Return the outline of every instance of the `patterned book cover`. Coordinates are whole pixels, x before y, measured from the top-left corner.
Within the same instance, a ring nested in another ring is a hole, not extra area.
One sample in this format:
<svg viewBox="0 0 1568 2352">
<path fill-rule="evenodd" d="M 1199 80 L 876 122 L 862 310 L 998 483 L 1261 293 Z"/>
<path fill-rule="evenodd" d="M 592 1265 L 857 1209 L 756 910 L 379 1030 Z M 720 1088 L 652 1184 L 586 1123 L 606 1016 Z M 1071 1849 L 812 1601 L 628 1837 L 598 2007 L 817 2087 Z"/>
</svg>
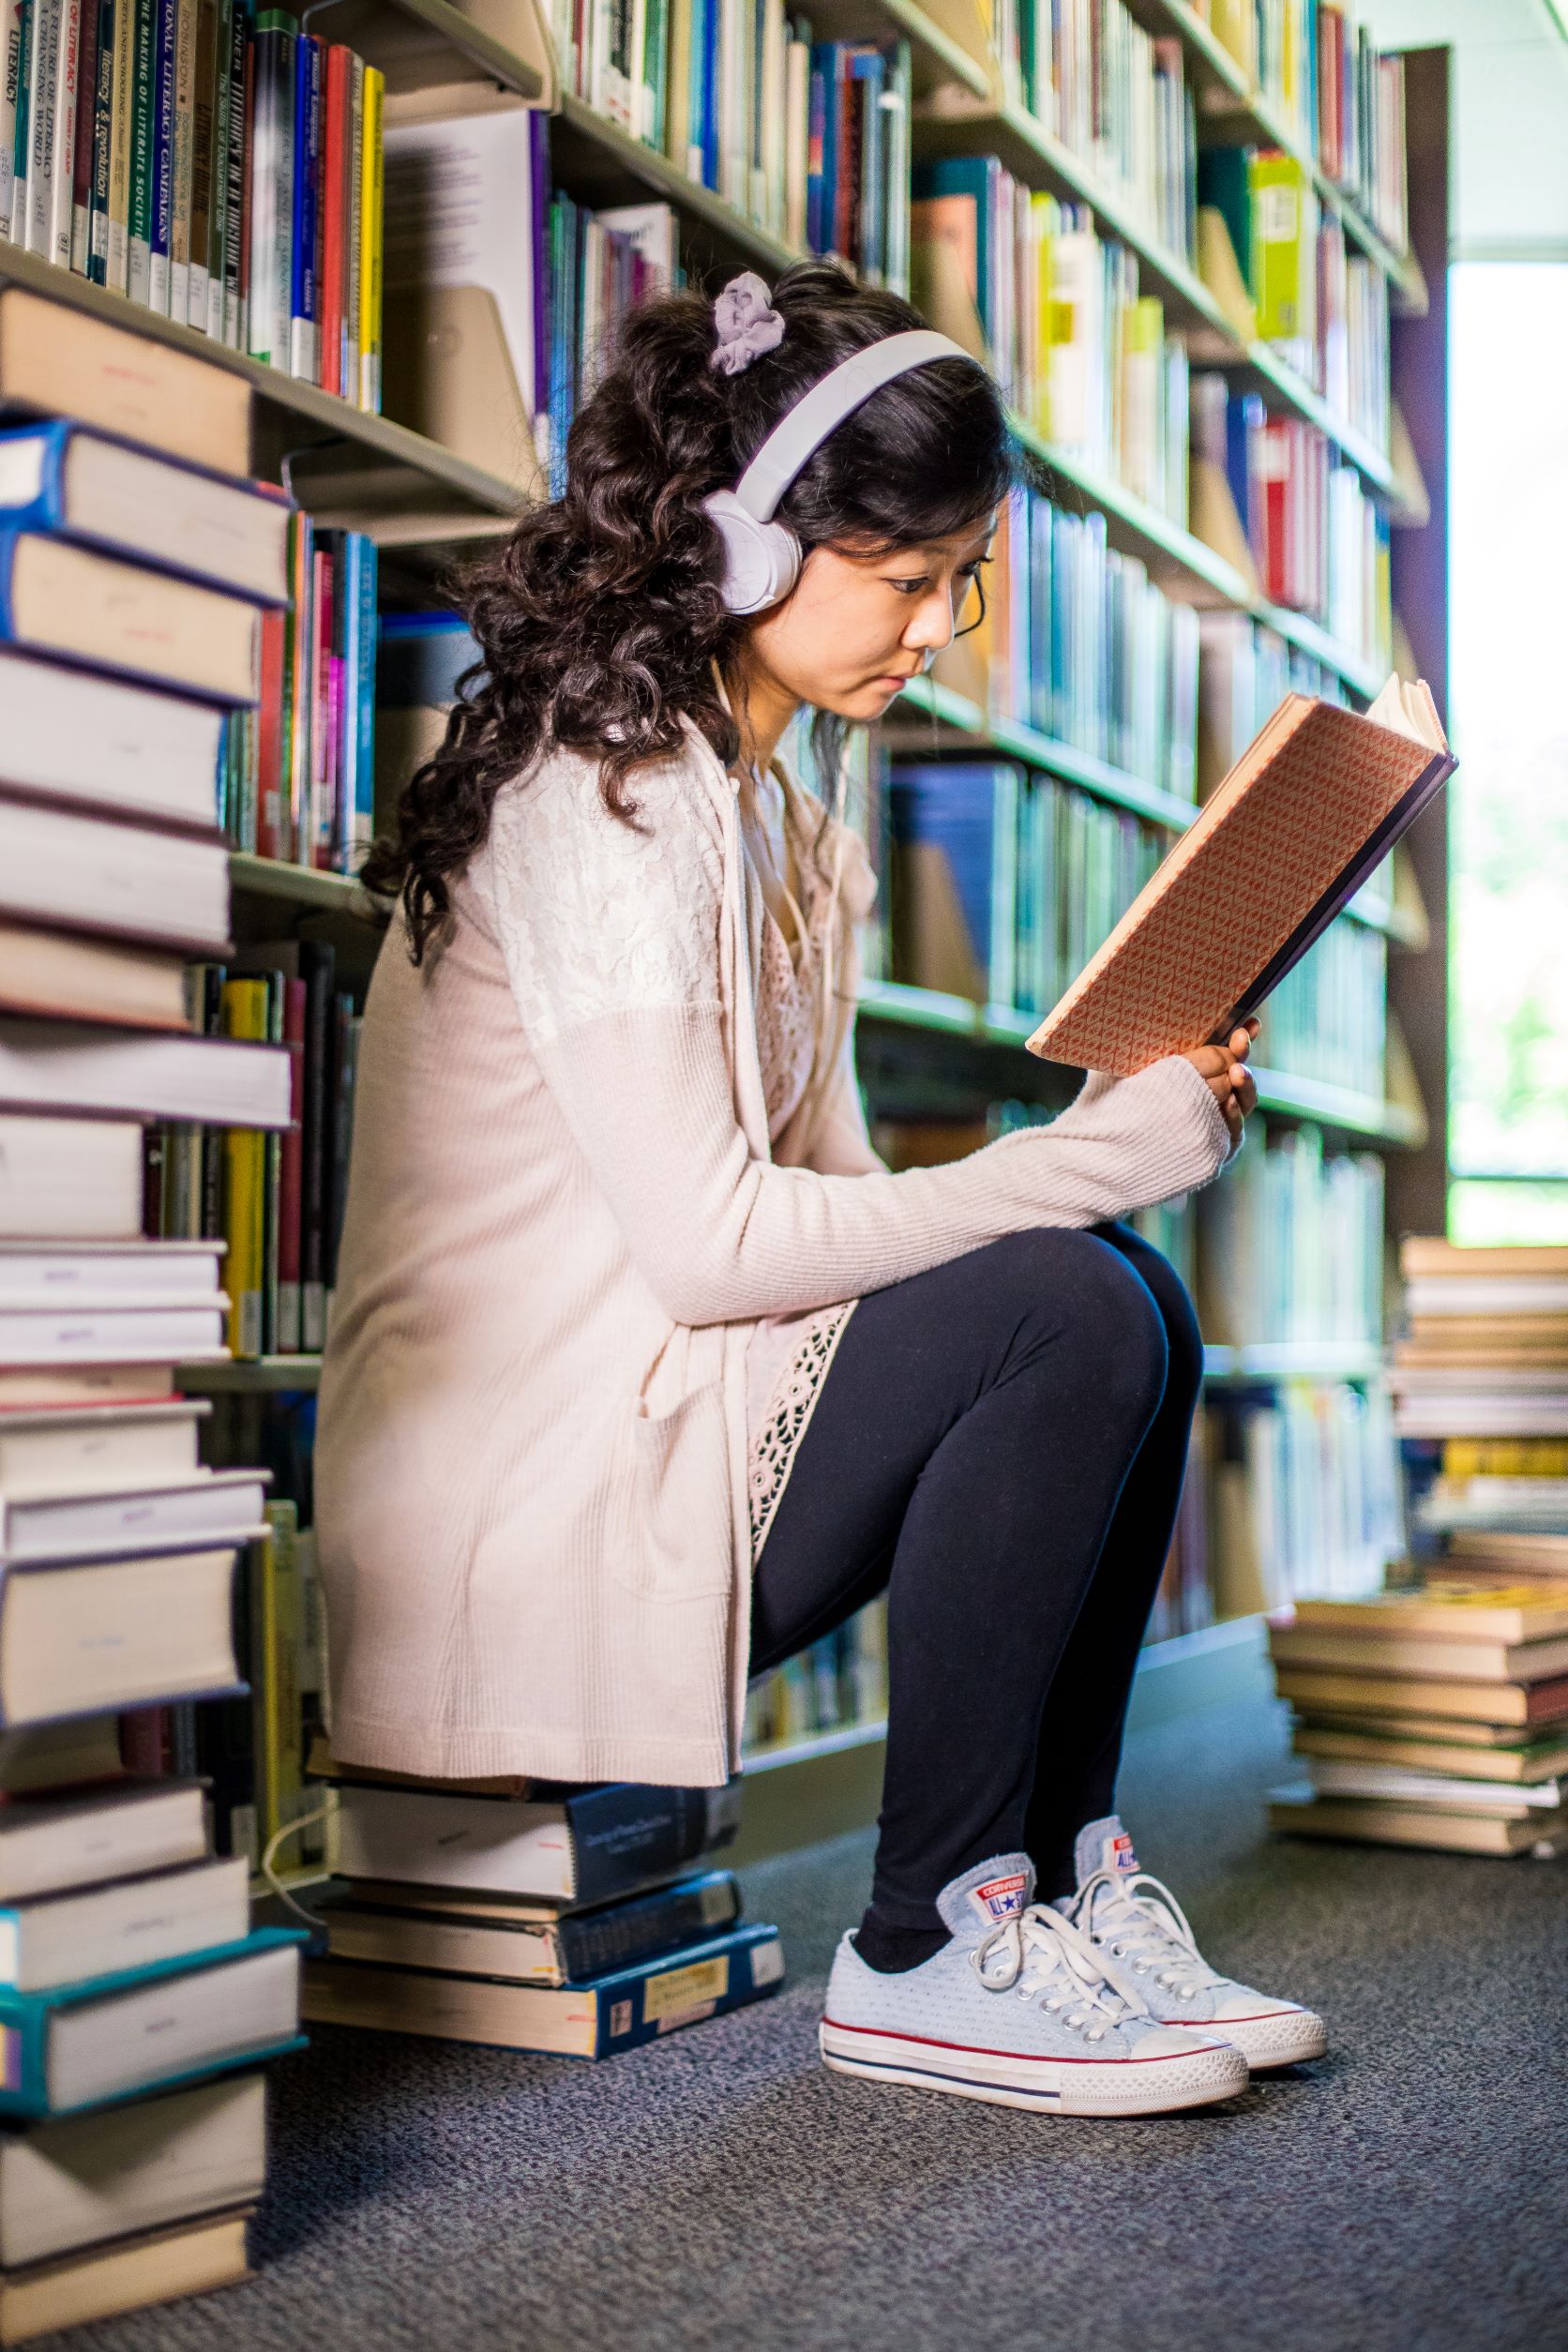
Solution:
<svg viewBox="0 0 1568 2352">
<path fill-rule="evenodd" d="M 1126 1077 L 1162 1056 L 1226 1036 L 1237 1019 L 1257 1009 L 1362 883 L 1455 766 L 1451 755 L 1334 704 L 1292 693 L 1288 696 L 1028 1045 L 1043 1058 Z"/>
</svg>

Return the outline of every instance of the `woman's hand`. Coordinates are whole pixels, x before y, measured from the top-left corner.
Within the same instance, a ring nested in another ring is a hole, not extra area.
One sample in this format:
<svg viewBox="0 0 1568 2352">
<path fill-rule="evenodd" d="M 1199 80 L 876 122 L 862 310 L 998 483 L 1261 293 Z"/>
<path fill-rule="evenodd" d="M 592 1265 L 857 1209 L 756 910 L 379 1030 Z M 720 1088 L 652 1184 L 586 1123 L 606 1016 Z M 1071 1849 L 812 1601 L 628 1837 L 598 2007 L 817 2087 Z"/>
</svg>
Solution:
<svg viewBox="0 0 1568 2352">
<path fill-rule="evenodd" d="M 1209 1084 L 1222 1109 L 1234 1149 L 1241 1140 L 1244 1117 L 1257 1108 L 1257 1083 L 1245 1065 L 1251 1046 L 1261 1027 L 1258 1017 L 1251 1017 L 1232 1031 L 1228 1049 L 1209 1044 L 1190 1050 L 1183 1057 L 1190 1061 Z"/>
</svg>

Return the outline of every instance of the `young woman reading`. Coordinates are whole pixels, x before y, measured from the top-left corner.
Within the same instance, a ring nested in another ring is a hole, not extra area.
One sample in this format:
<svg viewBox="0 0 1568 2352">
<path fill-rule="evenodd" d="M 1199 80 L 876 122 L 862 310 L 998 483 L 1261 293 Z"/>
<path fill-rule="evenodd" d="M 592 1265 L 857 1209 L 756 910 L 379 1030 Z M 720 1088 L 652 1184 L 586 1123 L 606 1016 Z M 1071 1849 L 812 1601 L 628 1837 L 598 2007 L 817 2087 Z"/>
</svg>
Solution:
<svg viewBox="0 0 1568 2352">
<path fill-rule="evenodd" d="M 1065 1112 L 942 1168 L 889 1174 L 870 1149 L 852 1069 L 857 927 L 874 889 L 860 843 L 774 756 L 803 703 L 838 725 L 872 722 L 953 634 L 1012 477 L 1004 409 L 989 375 L 897 300 L 817 263 L 641 307 L 570 432 L 565 497 L 529 511 L 471 596 L 483 658 L 367 874 L 400 902 L 365 1012 L 347 1220 L 321 1397 L 317 1514 L 330 1612 L 334 1749 L 346 1761 L 417 1773 L 716 1784 L 735 1766 L 746 1683 L 887 1591 L 891 1699 L 872 1902 L 836 1960 L 821 2039 L 831 2066 L 1058 2113 L 1150 2113 L 1229 2096 L 1248 2071 L 1321 2049 L 1318 2019 L 1231 1983 L 1203 1962 L 1175 1900 L 1138 1870 L 1113 1793 L 1130 1682 L 1176 1512 L 1202 1357 L 1193 1309 L 1172 1269 L 1121 1219 L 1215 1177 L 1256 1098 L 1246 1061 L 1256 1026 L 1121 1080 L 1093 1072 Z"/>
</svg>

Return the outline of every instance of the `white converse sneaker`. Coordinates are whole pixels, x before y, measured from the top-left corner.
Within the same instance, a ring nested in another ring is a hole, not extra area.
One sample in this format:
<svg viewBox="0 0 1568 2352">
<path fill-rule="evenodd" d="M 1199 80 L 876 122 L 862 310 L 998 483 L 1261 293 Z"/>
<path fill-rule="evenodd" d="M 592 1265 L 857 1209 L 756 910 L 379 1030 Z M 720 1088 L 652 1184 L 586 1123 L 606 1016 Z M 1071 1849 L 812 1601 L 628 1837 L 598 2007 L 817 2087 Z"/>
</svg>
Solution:
<svg viewBox="0 0 1568 2352">
<path fill-rule="evenodd" d="M 1113 1815 L 1081 1830 L 1076 1847 L 1077 1893 L 1053 1907 L 1078 1927 L 1103 1962 L 1139 1989 L 1153 2014 L 1168 2024 L 1221 2036 L 1236 2047 L 1255 2070 L 1280 2067 L 1322 2056 L 1327 2044 L 1323 2020 L 1297 2004 L 1274 1998 L 1219 1974 L 1199 1954 L 1190 1925 L 1175 1898 L 1160 1881 L 1140 1870 L 1130 1837 Z"/>
<path fill-rule="evenodd" d="M 822 2054 L 829 2068 L 882 2082 L 919 2086 L 995 2103 L 1073 2116 L 1154 2114 L 1222 2101 L 1246 2086 L 1246 2061 L 1219 2034 L 1186 2032 L 1160 2024 L 1133 1987 L 1113 1983 L 1094 1952 L 1069 1922 L 1048 1907 L 1031 1906 L 1034 1873 L 1027 1856 L 1013 1853 L 979 1865 L 949 1883 L 937 1905 L 952 1940 L 927 1962 L 904 1973 L 887 1974 L 870 1969 L 846 1934 L 835 1958 L 821 2032 Z"/>
</svg>

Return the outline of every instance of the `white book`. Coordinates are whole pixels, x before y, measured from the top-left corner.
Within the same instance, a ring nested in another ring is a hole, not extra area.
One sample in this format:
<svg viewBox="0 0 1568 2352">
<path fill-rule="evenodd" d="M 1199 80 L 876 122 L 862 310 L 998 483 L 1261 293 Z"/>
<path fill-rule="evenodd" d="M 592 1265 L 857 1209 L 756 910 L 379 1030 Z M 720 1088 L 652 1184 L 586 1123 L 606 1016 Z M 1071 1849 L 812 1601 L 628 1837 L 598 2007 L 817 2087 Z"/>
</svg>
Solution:
<svg viewBox="0 0 1568 2352">
<path fill-rule="evenodd" d="M 384 132 L 384 282 L 388 297 L 420 286 L 481 287 L 493 295 L 523 411 L 532 416 L 535 380 L 529 115 L 519 109 L 428 123 L 388 124 Z"/>
<path fill-rule="evenodd" d="M 87 1558 L 102 1560 L 248 1542 L 266 1533 L 264 1505 L 270 1474 L 261 1470 L 213 1470 L 201 1469 L 179 1481 L 113 1492 L 71 1492 L 0 1497 L 0 1568 L 27 1569 Z"/>
<path fill-rule="evenodd" d="M 0 1983 L 23 1992 L 45 1991 L 65 1983 L 148 1966 L 243 1940 L 249 1924 L 249 1868 L 244 1857 L 202 1860 L 167 1872 L 42 1896 L 0 1911 Z"/>
<path fill-rule="evenodd" d="M 1461 1319 L 1469 1317 L 1568 1313 L 1568 1278 L 1541 1275 L 1515 1277 L 1439 1276 L 1409 1277 L 1404 1284 L 1404 1303 L 1410 1315 Z"/>
<path fill-rule="evenodd" d="M 216 775 L 224 715 L 214 707 L 108 678 L 68 671 L 11 649 L 0 648 L 0 704 L 5 710 L 4 779 L 33 793 L 99 805 L 191 826 L 212 827 L 216 821 Z"/>
<path fill-rule="evenodd" d="M 221 1289 L 221 1268 L 227 1246 L 222 1242 L 143 1241 L 51 1245 L 35 1241 L 0 1241 L 0 1306 L 71 1305 L 77 1302 L 113 1306 L 188 1302 L 210 1307 Z"/>
<path fill-rule="evenodd" d="M 787 55 L 784 213 L 782 235 L 792 249 L 803 249 L 806 244 L 807 176 L 808 107 L 810 58 L 809 44 L 798 39 L 790 40 Z"/>
<path fill-rule="evenodd" d="M 71 1888 L 169 1869 L 204 1859 L 207 1851 L 203 1783 L 195 1780 L 128 1780 L 106 1788 L 61 1795 L 9 1797 L 0 1811 L 0 1903 L 14 1904 Z"/>
<path fill-rule="evenodd" d="M 1523 1819 L 1533 1810 L 1555 1811 L 1565 1801 L 1564 1784 L 1555 1779 L 1534 1783 L 1487 1782 L 1371 1762 L 1355 1762 L 1314 1757 L 1310 1767 L 1312 1785 L 1323 1794 L 1386 1798 L 1391 1800 L 1500 1814 Z"/>
<path fill-rule="evenodd" d="M 259 2199 L 265 2181 L 266 2078 L 257 2072 L 236 2074 L 77 2118 L 57 2118 L 9 2132 L 0 2141 L 0 2266 L 7 2270 Z"/>
<path fill-rule="evenodd" d="M 34 1496 L 125 1491 L 139 1485 L 156 1486 L 193 1475 L 198 1467 L 199 1425 L 212 1410 L 206 1399 L 180 1399 L 112 1408 L 102 1406 L 0 1413 L 0 1496 L 16 1500 Z"/>
<path fill-rule="evenodd" d="M 65 0 L 33 0 L 29 47 L 27 169 L 25 182 L 19 176 L 13 195 L 12 240 L 41 255 L 48 255 L 52 233 L 54 124 L 61 36 Z"/>
<path fill-rule="evenodd" d="M 143 1198 L 143 1139 L 141 1126 L 129 1123 L 0 1115 L 0 1231 L 18 1237 L 130 1238 L 140 1232 Z"/>
<path fill-rule="evenodd" d="M 51 215 L 45 253 L 60 266 L 70 267 L 78 91 L 81 58 L 81 28 L 83 5 L 96 5 L 98 0 L 63 0 L 55 84 L 51 190 Z"/>
<path fill-rule="evenodd" d="M 230 942 L 230 892 L 227 845 L 219 838 L 182 837 L 123 824 L 114 819 L 0 797 L 0 914 L 221 957 Z"/>
<path fill-rule="evenodd" d="M 233 1591 L 235 1550 L 228 1547 L 8 1573 L 0 1581 L 0 1719 L 11 1728 L 60 1718 L 232 1692 L 240 1681 L 234 1644 Z"/>
<path fill-rule="evenodd" d="M 290 1070 L 288 1049 L 238 1040 L 163 1033 L 117 1036 L 66 1021 L 45 1024 L 0 1018 L 0 1108 L 130 1115 L 145 1119 L 282 1129 L 290 1124 Z"/>
<path fill-rule="evenodd" d="M 297 2030 L 299 1970 L 297 1945 L 270 1946 L 206 1969 L 195 1969 L 56 2011 L 50 2020 L 45 2077 L 53 2107 L 66 2111 L 110 2099 L 291 2039 Z"/>
<path fill-rule="evenodd" d="M 205 1306 L 182 1301 L 158 1306 L 114 1307 L 79 1305 L 71 1309 L 46 1307 L 0 1310 L 0 1364 L 34 1367 L 213 1361 L 226 1357 L 226 1298 L 220 1292 Z"/>
</svg>

